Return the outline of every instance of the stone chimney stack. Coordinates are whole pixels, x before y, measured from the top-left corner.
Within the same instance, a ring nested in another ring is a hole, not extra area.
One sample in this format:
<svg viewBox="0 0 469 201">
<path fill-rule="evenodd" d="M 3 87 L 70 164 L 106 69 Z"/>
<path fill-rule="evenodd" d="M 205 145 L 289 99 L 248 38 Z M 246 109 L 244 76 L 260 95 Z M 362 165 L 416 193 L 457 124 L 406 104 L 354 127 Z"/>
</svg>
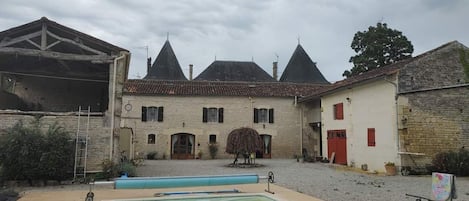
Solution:
<svg viewBox="0 0 469 201">
<path fill-rule="evenodd" d="M 193 64 L 189 64 L 189 79 L 190 81 L 193 80 Z"/>
<path fill-rule="evenodd" d="M 151 60 L 152 60 L 150 56 L 148 59 L 147 57 L 147 75 L 149 73 L 151 66 Z"/>
<path fill-rule="evenodd" d="M 278 74 L 277 76 L 278 66 L 278 62 L 276 61 L 274 62 L 273 63 L 273 78 L 276 80 L 278 80 Z"/>
</svg>

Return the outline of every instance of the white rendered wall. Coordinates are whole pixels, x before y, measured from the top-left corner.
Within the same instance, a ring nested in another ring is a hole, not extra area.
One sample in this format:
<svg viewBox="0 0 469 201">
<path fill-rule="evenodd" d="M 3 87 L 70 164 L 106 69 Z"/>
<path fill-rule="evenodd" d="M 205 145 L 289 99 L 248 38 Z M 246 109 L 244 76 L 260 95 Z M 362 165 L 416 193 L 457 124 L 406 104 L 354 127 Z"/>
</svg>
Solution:
<svg viewBox="0 0 469 201">
<path fill-rule="evenodd" d="M 380 80 L 351 88 L 346 89 L 324 96 L 321 100 L 323 129 L 322 127 L 323 137 L 323 153 L 327 153 L 327 131 L 332 130 L 345 129 L 347 136 L 347 159 L 348 165 L 353 165 L 360 168 L 362 164 L 367 164 L 369 171 L 384 171 L 384 163 L 390 161 L 398 165 L 400 163 L 397 152 L 397 134 L 395 92 L 395 86 L 388 82 L 383 80 Z M 333 105 L 338 103 L 343 103 L 344 115 L 344 120 L 333 120 Z M 367 134 L 368 128 L 375 128 L 375 138 L 376 146 L 368 146 L 368 136 Z"/>
</svg>

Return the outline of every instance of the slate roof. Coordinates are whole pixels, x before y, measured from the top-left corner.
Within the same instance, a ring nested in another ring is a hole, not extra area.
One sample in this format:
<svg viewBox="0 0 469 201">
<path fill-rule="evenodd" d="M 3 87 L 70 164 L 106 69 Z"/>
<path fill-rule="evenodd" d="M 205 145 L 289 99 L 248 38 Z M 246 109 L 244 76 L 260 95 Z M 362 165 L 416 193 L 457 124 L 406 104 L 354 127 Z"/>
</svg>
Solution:
<svg viewBox="0 0 469 201">
<path fill-rule="evenodd" d="M 254 62 L 232 61 L 215 61 L 207 67 L 204 71 L 197 76 L 194 80 L 217 81 L 237 81 L 260 82 L 275 82 L 277 81 Z"/>
<path fill-rule="evenodd" d="M 167 40 L 160 51 L 155 61 L 149 70 L 148 74 L 143 78 L 145 79 L 168 80 L 187 80 L 181 68 L 174 52 L 171 46 L 169 41 Z"/>
<path fill-rule="evenodd" d="M 365 83 L 375 81 L 373 80 L 381 79 L 386 76 L 391 75 L 398 72 L 398 71 L 417 59 L 427 56 L 437 51 L 454 44 L 461 44 L 456 41 L 452 41 L 434 49 L 421 54 L 417 56 L 399 61 L 395 63 L 372 70 L 340 81 L 338 81 L 328 87 L 325 87 L 316 91 L 308 97 L 302 98 L 298 101 L 303 102 L 310 100 L 316 99 L 323 95 L 335 92 L 336 91 L 348 88 L 352 86 Z"/>
<path fill-rule="evenodd" d="M 158 95 L 181 96 L 246 96 L 269 97 L 282 97 L 305 96 L 312 94 L 316 91 L 326 86 L 322 85 L 312 84 L 288 83 L 272 82 L 236 82 L 232 81 L 228 82 L 214 81 L 191 81 L 147 80 L 133 79 L 127 81 L 124 86 L 124 93 L 132 95 Z"/>
<path fill-rule="evenodd" d="M 304 83 L 325 84 L 329 84 L 329 83 L 322 74 L 319 70 L 316 65 L 311 59 L 305 51 L 300 44 L 298 44 L 285 69 L 280 79 L 280 82 L 287 82 Z"/>
</svg>

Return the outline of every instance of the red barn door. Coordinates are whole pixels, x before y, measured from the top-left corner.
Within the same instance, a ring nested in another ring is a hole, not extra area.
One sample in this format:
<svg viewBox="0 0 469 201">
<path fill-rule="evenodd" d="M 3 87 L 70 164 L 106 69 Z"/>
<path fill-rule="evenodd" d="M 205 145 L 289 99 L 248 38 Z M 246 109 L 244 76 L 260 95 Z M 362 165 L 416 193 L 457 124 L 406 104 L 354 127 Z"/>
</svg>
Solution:
<svg viewBox="0 0 469 201">
<path fill-rule="evenodd" d="M 344 130 L 329 130 L 327 131 L 328 137 L 328 158 L 331 159 L 333 153 L 335 153 L 334 160 L 333 162 L 339 164 L 347 165 L 347 151 L 346 146 L 347 148 L 346 139 L 346 131 Z"/>
</svg>

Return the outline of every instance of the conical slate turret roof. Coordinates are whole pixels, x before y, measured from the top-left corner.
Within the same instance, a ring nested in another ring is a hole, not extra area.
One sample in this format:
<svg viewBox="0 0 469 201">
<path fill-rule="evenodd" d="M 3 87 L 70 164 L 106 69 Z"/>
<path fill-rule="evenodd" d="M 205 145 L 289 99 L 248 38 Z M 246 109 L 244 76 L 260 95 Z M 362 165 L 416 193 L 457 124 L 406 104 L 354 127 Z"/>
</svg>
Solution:
<svg viewBox="0 0 469 201">
<path fill-rule="evenodd" d="M 298 44 L 283 73 L 279 81 L 282 82 L 306 83 L 323 84 L 330 84 L 324 77 L 317 67 L 315 63 L 313 62 L 305 51 L 300 44 Z"/>
<path fill-rule="evenodd" d="M 167 40 L 160 51 L 155 61 L 149 70 L 148 74 L 143 78 L 145 79 L 168 80 L 187 80 L 180 66 L 173 50 L 168 40 Z"/>
<path fill-rule="evenodd" d="M 206 69 L 195 78 L 195 80 L 214 81 L 239 81 L 262 82 L 275 82 L 277 81 L 254 62 L 230 61 L 215 61 L 206 68 Z"/>
</svg>

